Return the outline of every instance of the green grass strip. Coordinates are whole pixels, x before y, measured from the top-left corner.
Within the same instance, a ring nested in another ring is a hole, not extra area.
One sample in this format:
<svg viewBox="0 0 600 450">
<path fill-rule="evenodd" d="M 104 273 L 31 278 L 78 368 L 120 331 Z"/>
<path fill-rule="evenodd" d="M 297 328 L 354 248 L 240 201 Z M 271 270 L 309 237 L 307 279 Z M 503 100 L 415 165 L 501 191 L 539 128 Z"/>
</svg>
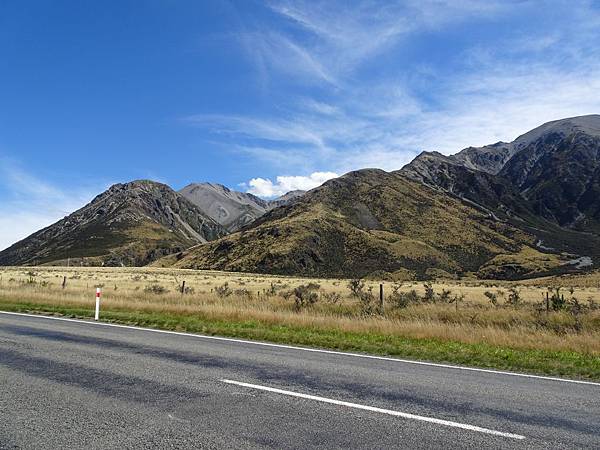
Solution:
<svg viewBox="0 0 600 450">
<path fill-rule="evenodd" d="M 169 313 L 157 313 L 105 310 L 101 314 L 101 321 L 157 329 L 179 331 L 303 346 L 388 356 L 425 361 L 455 364 L 476 367 L 600 381 L 600 358 L 594 355 L 565 351 L 527 350 L 496 346 L 482 343 L 472 344 L 434 339 L 421 339 L 400 337 L 368 332 L 361 333 L 327 329 L 262 323 L 256 320 L 240 321 L 212 320 L 198 315 L 181 315 Z M 35 304 L 7 302 L 0 300 L 0 307 L 3 311 L 57 315 L 73 318 L 88 319 L 93 318 L 93 310 L 86 309 Z"/>
</svg>

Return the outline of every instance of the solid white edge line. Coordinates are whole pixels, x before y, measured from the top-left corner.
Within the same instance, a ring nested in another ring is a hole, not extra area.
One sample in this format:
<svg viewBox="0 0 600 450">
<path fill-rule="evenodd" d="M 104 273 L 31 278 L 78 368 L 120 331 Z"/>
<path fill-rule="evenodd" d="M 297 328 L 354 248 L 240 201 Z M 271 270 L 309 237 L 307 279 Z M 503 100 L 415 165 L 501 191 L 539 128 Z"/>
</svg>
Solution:
<svg viewBox="0 0 600 450">
<path fill-rule="evenodd" d="M 100 326 L 112 327 L 142 331 L 169 334 L 204 339 L 240 343 L 268 347 L 290 349 L 309 352 L 329 354 L 360 358 L 395 362 L 409 364 L 477 372 L 519 377 L 569 383 L 587 385 L 600 386 L 600 382 L 568 379 L 556 377 L 537 375 L 497 370 L 430 362 L 409 360 L 390 357 L 345 352 L 272 343 L 198 334 L 132 326 L 101 322 L 95 322 L 84 320 L 23 313 L 0 311 L 0 314 L 12 315 L 53 320 Z"/>
<path fill-rule="evenodd" d="M 451 427 L 503 437 L 521 440 L 525 439 L 525 436 L 516 434 L 503 432 L 467 424 L 429 417 L 375 407 L 348 402 L 312 395 L 285 390 L 259 385 L 242 382 L 226 379 L 221 379 L 222 382 L 229 384 L 295 397 L 331 404 L 380 413 L 412 420 L 416 420 L 444 426 Z"/>
</svg>

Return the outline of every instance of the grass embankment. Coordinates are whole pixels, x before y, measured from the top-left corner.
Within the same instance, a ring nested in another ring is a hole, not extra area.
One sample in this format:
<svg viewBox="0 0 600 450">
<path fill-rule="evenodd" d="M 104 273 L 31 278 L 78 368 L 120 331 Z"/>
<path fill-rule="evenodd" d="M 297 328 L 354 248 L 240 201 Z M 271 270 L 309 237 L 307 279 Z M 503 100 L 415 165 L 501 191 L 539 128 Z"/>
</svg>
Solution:
<svg viewBox="0 0 600 450">
<path fill-rule="evenodd" d="M 284 288 L 272 295 L 258 296 L 257 288 L 262 281 L 265 292 L 275 282 L 288 289 L 307 280 L 289 279 L 263 279 L 259 277 L 195 272 L 185 274 L 189 287 L 195 287 L 195 293 L 182 295 L 173 291 L 179 281 L 173 281 L 173 273 L 122 271 L 70 271 L 67 288 L 61 289 L 59 269 L 39 269 L 33 283 L 27 283 L 27 270 L 14 270 L 8 280 L 5 272 L 0 285 L 0 310 L 47 314 L 89 319 L 93 317 L 93 287 L 97 284 L 106 284 L 101 316 L 102 321 L 147 327 L 366 353 L 490 368 L 595 380 L 600 380 L 600 314 L 595 310 L 579 315 L 575 331 L 572 314 L 564 311 L 540 313 L 531 302 L 515 307 L 486 305 L 476 297 L 474 287 L 453 286 L 455 290 L 468 294 L 457 310 L 455 305 L 438 303 L 412 305 L 398 310 L 390 304 L 384 316 L 361 316 L 359 304 L 345 295 L 337 303 L 328 303 L 322 298 L 315 304 L 298 312 L 294 310 L 294 301 L 283 296 Z M 338 288 L 341 295 L 346 289 L 344 281 L 330 280 L 322 284 L 323 295 Z M 232 290 L 230 295 L 221 297 L 212 292 L 224 279 L 228 279 Z M 171 291 L 160 294 L 145 293 L 144 288 L 158 283 Z M 234 288 L 236 283 L 252 289 L 254 296 L 243 295 Z M 532 294 L 523 286 L 522 295 Z"/>
</svg>

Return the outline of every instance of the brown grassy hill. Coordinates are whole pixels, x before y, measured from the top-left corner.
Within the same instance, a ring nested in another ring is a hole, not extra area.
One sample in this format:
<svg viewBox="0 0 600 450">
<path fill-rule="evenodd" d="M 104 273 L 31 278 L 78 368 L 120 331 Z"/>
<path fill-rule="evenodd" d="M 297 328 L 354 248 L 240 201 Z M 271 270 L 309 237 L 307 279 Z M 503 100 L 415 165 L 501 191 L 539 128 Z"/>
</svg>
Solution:
<svg viewBox="0 0 600 450">
<path fill-rule="evenodd" d="M 487 213 L 405 177 L 401 174 L 368 169 L 349 173 L 309 192 L 296 203 L 273 210 L 242 231 L 160 261 L 161 265 L 173 265 L 177 267 L 336 277 L 363 276 L 374 274 L 398 278 L 428 277 L 433 272 L 459 274 L 478 270 L 498 255 L 515 255 L 499 273 L 507 277 L 521 276 L 548 271 L 559 265 L 557 256 L 544 254 L 532 248 L 536 238 Z M 527 255 L 520 264 L 520 254 Z"/>
</svg>

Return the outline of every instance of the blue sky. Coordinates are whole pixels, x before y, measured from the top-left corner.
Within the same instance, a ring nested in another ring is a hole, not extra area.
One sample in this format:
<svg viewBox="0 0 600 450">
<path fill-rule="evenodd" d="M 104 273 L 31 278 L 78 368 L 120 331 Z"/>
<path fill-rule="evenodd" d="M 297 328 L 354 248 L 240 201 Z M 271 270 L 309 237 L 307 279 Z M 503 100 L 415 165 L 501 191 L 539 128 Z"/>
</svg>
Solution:
<svg viewBox="0 0 600 450">
<path fill-rule="evenodd" d="M 345 1 L 76 0 L 4 0 L 0 4 L 0 249 L 77 209 L 110 184 L 145 177 L 165 182 L 178 189 L 193 181 L 213 181 L 268 197 L 293 189 L 313 187 L 328 178 L 361 167 L 397 170 L 422 150 L 436 150 L 449 154 L 468 146 L 508 140 L 548 120 L 600 112 L 600 1 L 467 0 Z"/>
</svg>

